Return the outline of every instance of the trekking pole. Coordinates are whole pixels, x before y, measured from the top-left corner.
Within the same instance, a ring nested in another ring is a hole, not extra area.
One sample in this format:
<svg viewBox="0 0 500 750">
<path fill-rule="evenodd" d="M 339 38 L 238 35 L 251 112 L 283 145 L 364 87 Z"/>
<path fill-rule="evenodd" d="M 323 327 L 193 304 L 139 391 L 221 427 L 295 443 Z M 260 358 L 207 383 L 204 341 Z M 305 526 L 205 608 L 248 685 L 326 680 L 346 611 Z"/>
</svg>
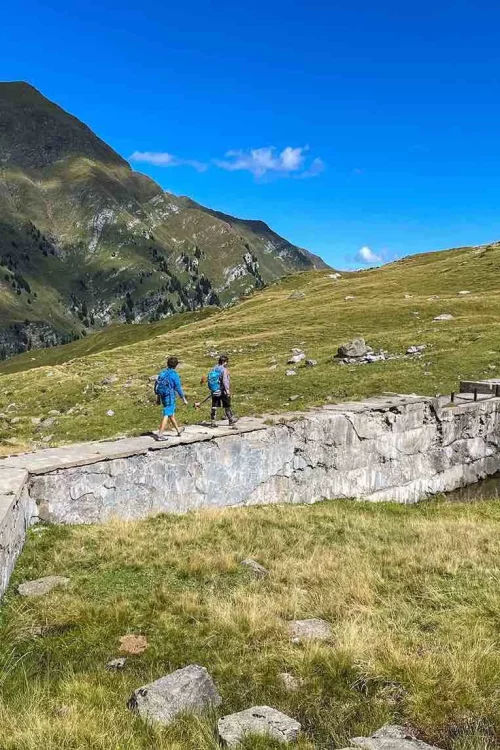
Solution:
<svg viewBox="0 0 500 750">
<path fill-rule="evenodd" d="M 199 408 L 212 397 L 212 394 L 210 392 L 209 394 L 203 401 L 199 402 L 195 402 L 193 406 L 194 406 L 195 410 L 197 408 Z"/>
</svg>

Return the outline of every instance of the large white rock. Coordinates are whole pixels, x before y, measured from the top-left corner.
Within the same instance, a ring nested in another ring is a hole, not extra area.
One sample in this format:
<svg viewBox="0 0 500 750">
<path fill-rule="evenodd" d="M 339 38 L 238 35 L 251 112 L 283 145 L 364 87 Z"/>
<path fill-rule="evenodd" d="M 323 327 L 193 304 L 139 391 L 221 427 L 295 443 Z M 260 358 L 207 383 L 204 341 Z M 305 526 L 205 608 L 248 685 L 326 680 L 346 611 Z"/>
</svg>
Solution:
<svg viewBox="0 0 500 750">
<path fill-rule="evenodd" d="M 137 713 L 146 721 L 159 723 L 163 725 L 169 725 L 179 713 L 186 712 L 200 713 L 210 708 L 220 705 L 221 698 L 214 683 L 207 670 L 203 667 L 196 665 L 190 665 L 135 690 L 128 702 L 128 708 Z"/>
<path fill-rule="evenodd" d="M 301 729 L 300 723 L 277 710 L 267 706 L 258 706 L 236 713 L 221 718 L 218 723 L 218 730 L 221 738 L 229 748 L 236 748 L 247 734 L 266 735 L 284 743 L 291 742 L 297 738 Z"/>
</svg>

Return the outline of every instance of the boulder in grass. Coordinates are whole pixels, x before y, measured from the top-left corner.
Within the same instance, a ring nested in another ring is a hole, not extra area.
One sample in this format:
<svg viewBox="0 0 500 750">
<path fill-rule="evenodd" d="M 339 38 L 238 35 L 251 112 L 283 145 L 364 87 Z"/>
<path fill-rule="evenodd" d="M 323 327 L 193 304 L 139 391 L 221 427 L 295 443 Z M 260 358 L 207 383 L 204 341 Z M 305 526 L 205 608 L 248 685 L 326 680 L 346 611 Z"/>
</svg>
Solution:
<svg viewBox="0 0 500 750">
<path fill-rule="evenodd" d="M 359 737 L 351 739 L 352 745 L 359 750 L 440 750 L 437 747 L 417 739 L 402 726 L 396 725 L 387 725 L 376 731 L 371 737 Z"/>
<path fill-rule="evenodd" d="M 260 577 L 265 577 L 270 573 L 267 569 L 255 560 L 251 558 L 245 558 L 240 564 L 248 568 L 253 572 L 255 576 Z"/>
<path fill-rule="evenodd" d="M 286 743 L 296 740 L 301 730 L 300 722 L 275 709 L 267 706 L 258 706 L 236 713 L 222 717 L 218 722 L 218 731 L 220 737 L 228 748 L 238 748 L 246 735 L 256 735 L 265 736 Z"/>
<path fill-rule="evenodd" d="M 337 356 L 340 358 L 353 358 L 362 357 L 371 351 L 371 348 L 367 346 L 364 339 L 360 337 L 352 340 L 345 344 L 341 345 L 338 349 Z"/>
<path fill-rule="evenodd" d="M 443 313 L 433 318 L 434 321 L 449 321 L 454 319 L 453 315 L 447 313 Z"/>
<path fill-rule="evenodd" d="M 309 367 L 313 367 L 317 366 L 317 360 L 311 359 L 307 359 L 305 363 L 306 366 Z"/>
<path fill-rule="evenodd" d="M 461 296 L 465 296 L 470 294 L 472 293 L 468 290 L 460 290 L 457 294 Z"/>
<path fill-rule="evenodd" d="M 305 640 L 329 640 L 332 635 L 331 626 L 324 620 L 316 618 L 310 619 L 289 621 L 289 630 L 292 642 L 299 643 Z"/>
<path fill-rule="evenodd" d="M 289 299 L 294 300 L 302 299 L 306 297 L 305 296 L 304 292 L 298 290 L 296 291 L 295 291 L 289 295 Z"/>
<path fill-rule="evenodd" d="M 294 376 L 296 375 L 296 371 L 292 369 L 290 369 L 286 371 L 286 376 Z"/>
<path fill-rule="evenodd" d="M 128 708 L 141 716 L 146 722 L 159 724 L 167 726 L 181 713 L 200 713 L 220 705 L 221 698 L 211 677 L 205 668 L 197 665 L 190 665 L 135 690 L 128 702 Z"/>
<path fill-rule="evenodd" d="M 304 360 L 306 356 L 303 351 L 299 353 L 294 355 L 288 359 L 287 363 L 290 364 L 297 364 Z"/>
<path fill-rule="evenodd" d="M 44 595 L 58 587 L 66 587 L 70 580 L 69 578 L 60 576 L 48 576 L 42 578 L 20 584 L 18 587 L 18 593 L 23 596 L 28 597 L 35 597 Z"/>
</svg>

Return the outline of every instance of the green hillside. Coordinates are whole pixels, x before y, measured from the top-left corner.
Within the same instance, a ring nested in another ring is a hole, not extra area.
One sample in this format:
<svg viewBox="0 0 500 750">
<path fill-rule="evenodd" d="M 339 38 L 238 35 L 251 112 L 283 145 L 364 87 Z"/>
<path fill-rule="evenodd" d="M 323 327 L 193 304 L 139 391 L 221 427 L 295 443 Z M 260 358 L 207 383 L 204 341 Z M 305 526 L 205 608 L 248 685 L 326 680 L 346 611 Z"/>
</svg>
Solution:
<svg viewBox="0 0 500 750">
<path fill-rule="evenodd" d="M 308 272 L 292 276 L 255 293 L 235 306 L 205 317 L 174 318 L 151 325 L 114 327 L 98 335 L 53 350 L 29 353 L 0 365 L 0 431 L 4 453 L 43 445 L 138 433 L 155 428 L 159 411 L 153 402 L 151 378 L 164 363 L 168 354 L 175 353 L 181 358 L 180 373 L 191 401 L 206 395 L 199 378 L 213 364 L 215 351 L 230 353 L 236 411 L 241 414 L 261 414 L 308 407 L 320 403 L 364 397 L 388 391 L 429 394 L 454 390 L 460 377 L 493 377 L 500 374 L 500 334 L 498 273 L 500 269 L 500 243 L 482 247 L 451 250 L 411 257 L 378 269 L 343 274 L 341 279 L 333 279 L 330 271 Z M 339 345 L 356 336 L 363 336 L 374 349 L 383 349 L 397 358 L 365 365 L 340 365 L 332 359 Z M 286 376 L 292 347 L 304 348 L 307 357 L 318 361 L 316 367 L 297 366 L 295 376 Z M 178 413 L 182 421 L 199 421 L 199 413 L 181 406 Z M 426 344 L 422 357 L 404 356 L 408 346 Z M 438 322 L 433 319 L 444 312 L 452 315 L 454 319 Z M 302 299 L 289 298 L 294 291 L 302 291 Z M 46 426 L 31 422 L 50 417 Z"/>
<path fill-rule="evenodd" d="M 48 346 L 78 337 L 113 322 L 158 320 L 175 313 L 210 306 L 224 306 L 245 294 L 291 272 L 326 266 L 320 259 L 289 243 L 261 222 L 246 221 L 211 211 L 186 198 L 166 193 L 151 179 L 132 170 L 127 162 L 80 122 L 26 83 L 0 83 L 0 360 L 21 351 Z"/>
</svg>

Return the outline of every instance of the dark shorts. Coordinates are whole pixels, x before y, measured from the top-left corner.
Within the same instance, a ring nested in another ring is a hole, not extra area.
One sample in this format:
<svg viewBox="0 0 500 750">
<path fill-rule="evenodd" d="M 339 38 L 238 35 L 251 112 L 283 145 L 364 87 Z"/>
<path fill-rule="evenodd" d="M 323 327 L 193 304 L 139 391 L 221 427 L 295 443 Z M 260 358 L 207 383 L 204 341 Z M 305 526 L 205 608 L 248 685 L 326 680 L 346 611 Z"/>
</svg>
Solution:
<svg viewBox="0 0 500 750">
<path fill-rule="evenodd" d="M 212 395 L 212 408 L 222 408 L 227 409 L 231 407 L 231 397 L 224 393 L 217 395 Z"/>
</svg>

